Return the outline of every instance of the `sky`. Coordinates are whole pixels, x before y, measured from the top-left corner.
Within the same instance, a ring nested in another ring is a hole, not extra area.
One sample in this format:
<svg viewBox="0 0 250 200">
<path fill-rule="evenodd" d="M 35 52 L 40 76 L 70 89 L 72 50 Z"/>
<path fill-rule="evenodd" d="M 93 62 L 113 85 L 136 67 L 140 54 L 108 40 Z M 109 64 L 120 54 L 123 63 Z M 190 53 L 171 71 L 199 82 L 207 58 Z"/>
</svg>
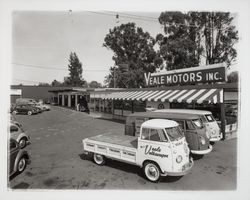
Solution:
<svg viewBox="0 0 250 200">
<path fill-rule="evenodd" d="M 89 82 L 94 80 L 103 83 L 105 77 L 109 72 L 109 67 L 115 65 L 112 59 L 113 51 L 103 47 L 105 37 L 114 26 L 118 26 L 123 23 L 134 22 L 145 31 L 149 32 L 151 36 L 155 37 L 159 33 L 163 31 L 157 19 L 161 12 L 142 12 L 118 13 L 120 18 L 116 19 L 116 13 L 107 11 L 83 12 L 71 10 L 67 11 L 14 11 L 12 14 L 12 56 L 11 60 L 12 68 L 12 84 L 18 84 L 33 85 L 42 82 L 50 83 L 55 79 L 63 82 L 63 78 L 68 75 L 68 60 L 70 52 L 76 52 L 83 66 L 83 78 Z"/>
</svg>

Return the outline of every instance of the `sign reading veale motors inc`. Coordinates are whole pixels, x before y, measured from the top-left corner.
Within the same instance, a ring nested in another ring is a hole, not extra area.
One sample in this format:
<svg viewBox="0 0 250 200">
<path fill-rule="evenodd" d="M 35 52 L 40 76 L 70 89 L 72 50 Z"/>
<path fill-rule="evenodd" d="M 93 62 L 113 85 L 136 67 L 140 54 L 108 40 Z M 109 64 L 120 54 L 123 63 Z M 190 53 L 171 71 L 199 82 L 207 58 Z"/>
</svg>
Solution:
<svg viewBox="0 0 250 200">
<path fill-rule="evenodd" d="M 221 82 L 225 82 L 226 80 L 226 72 L 225 65 L 221 63 L 222 64 L 207 65 L 209 66 L 188 68 L 178 70 L 166 71 L 168 72 L 152 73 L 144 74 L 145 76 L 146 85 L 149 86 L 155 86 L 166 85 L 164 86 L 173 85 L 184 85 L 202 83 Z"/>
</svg>

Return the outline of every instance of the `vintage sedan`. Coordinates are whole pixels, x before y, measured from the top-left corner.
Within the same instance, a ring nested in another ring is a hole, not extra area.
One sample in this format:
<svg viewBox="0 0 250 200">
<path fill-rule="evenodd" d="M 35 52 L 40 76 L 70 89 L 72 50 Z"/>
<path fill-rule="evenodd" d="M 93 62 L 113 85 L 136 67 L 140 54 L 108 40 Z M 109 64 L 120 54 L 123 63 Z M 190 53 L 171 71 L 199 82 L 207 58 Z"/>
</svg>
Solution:
<svg viewBox="0 0 250 200">
<path fill-rule="evenodd" d="M 50 106 L 48 105 L 42 104 L 44 103 L 37 103 L 32 106 L 34 106 L 42 110 L 43 111 L 49 111 L 50 110 Z"/>
<path fill-rule="evenodd" d="M 30 163 L 30 157 L 28 153 L 28 152 L 23 149 L 21 149 L 17 142 L 12 138 L 10 138 L 9 143 L 9 148 L 8 152 L 9 164 L 8 168 L 9 172 L 9 176 L 11 176 L 16 173 L 20 173 L 23 172 L 27 165 L 28 164 Z"/>
<path fill-rule="evenodd" d="M 31 144 L 30 136 L 27 135 L 23 129 L 20 123 L 13 121 L 12 122 L 11 120 L 9 129 L 10 131 L 10 138 L 11 138 L 17 141 L 17 142 L 21 149 L 25 148 L 27 145 Z"/>
<path fill-rule="evenodd" d="M 38 109 L 29 105 L 18 105 L 14 107 L 12 111 L 12 114 L 25 114 L 29 115 L 36 114 L 40 111 Z"/>
</svg>

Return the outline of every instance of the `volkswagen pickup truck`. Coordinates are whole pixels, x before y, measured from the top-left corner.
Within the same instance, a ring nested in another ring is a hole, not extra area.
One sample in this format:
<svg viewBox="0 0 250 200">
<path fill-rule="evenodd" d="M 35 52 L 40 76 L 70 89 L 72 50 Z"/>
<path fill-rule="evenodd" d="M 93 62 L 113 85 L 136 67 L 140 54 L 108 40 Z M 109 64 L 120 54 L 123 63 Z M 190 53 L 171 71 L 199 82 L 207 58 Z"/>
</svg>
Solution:
<svg viewBox="0 0 250 200">
<path fill-rule="evenodd" d="M 82 140 L 84 153 L 93 155 L 93 159 L 96 164 L 101 165 L 105 164 L 106 158 L 117 160 L 138 166 L 142 168 L 147 179 L 153 182 L 158 182 L 161 176 L 182 176 L 190 172 L 194 162 L 190 156 L 190 152 L 183 132 L 178 123 L 172 120 L 160 119 L 152 119 L 145 122 L 141 125 L 140 133 L 139 137 L 135 137 L 131 136 L 112 133 L 108 133 L 86 138 Z"/>
</svg>

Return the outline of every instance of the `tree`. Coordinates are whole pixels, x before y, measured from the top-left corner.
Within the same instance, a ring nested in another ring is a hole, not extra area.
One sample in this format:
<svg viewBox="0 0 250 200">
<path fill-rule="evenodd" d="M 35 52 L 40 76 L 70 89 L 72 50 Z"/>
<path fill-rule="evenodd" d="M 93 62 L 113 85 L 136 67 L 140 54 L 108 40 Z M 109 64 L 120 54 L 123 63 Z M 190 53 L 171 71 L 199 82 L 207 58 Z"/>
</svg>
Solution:
<svg viewBox="0 0 250 200">
<path fill-rule="evenodd" d="M 74 86 L 83 86 L 85 82 L 83 78 L 82 77 L 82 64 L 74 51 L 74 53 L 71 52 L 70 54 L 68 67 L 69 71 L 69 76 L 67 81 L 67 85 Z"/>
<path fill-rule="evenodd" d="M 178 12 L 162 12 L 159 18 L 160 25 L 163 25 L 165 35 L 161 34 L 157 34 L 156 40 L 160 47 L 158 54 L 162 59 L 165 65 L 168 70 L 198 66 L 201 62 L 201 58 L 205 59 L 206 64 L 211 64 L 225 62 L 229 66 L 236 57 L 237 53 L 233 46 L 238 40 L 238 33 L 232 24 L 233 17 L 230 16 L 230 13 L 214 12 L 190 12 L 186 13 Z"/>
<path fill-rule="evenodd" d="M 237 83 L 239 79 L 239 76 L 237 71 L 234 71 L 230 73 L 227 78 L 227 82 L 230 83 Z"/>
<path fill-rule="evenodd" d="M 51 86 L 63 86 L 63 83 L 60 82 L 55 79 L 55 80 L 52 81 Z"/>
<path fill-rule="evenodd" d="M 50 84 L 49 83 L 45 83 L 41 82 L 37 85 L 40 86 L 50 86 Z"/>
<path fill-rule="evenodd" d="M 101 83 L 99 83 L 96 81 L 92 81 L 87 85 L 91 88 L 101 88 L 102 87 Z"/>
<path fill-rule="evenodd" d="M 156 53 L 153 47 L 155 43 L 154 37 L 153 39 L 148 32 L 144 32 L 142 28 L 138 27 L 133 23 L 129 23 L 125 24 L 122 24 L 113 28 L 112 30 L 110 29 L 104 40 L 105 41 L 103 45 L 105 47 L 112 50 L 114 53 L 113 59 L 116 64 L 110 68 L 110 74 L 106 76 L 105 83 L 110 87 L 122 87 L 120 88 L 144 87 L 144 72 L 154 72 L 156 68 Z"/>
</svg>

